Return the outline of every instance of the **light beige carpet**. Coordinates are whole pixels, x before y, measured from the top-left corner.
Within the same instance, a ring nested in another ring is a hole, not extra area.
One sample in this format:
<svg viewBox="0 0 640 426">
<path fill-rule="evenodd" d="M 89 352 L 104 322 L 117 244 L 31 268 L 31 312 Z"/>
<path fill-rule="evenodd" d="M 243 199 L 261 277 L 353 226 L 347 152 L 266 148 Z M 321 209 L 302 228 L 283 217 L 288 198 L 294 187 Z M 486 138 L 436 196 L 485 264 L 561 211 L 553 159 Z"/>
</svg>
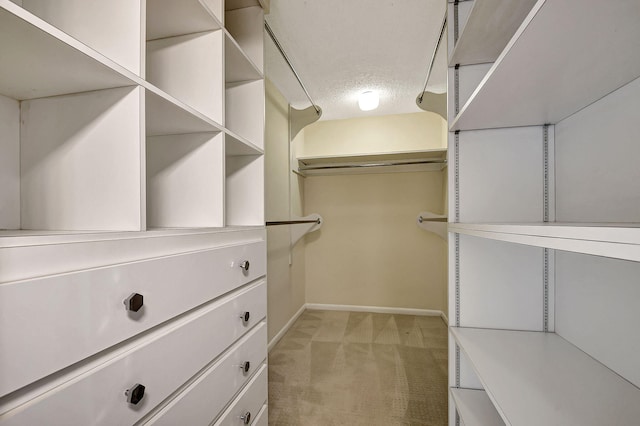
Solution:
<svg viewBox="0 0 640 426">
<path fill-rule="evenodd" d="M 447 424 L 447 329 L 441 318 L 419 316 L 330 311 L 306 311 L 269 354 L 269 425 L 302 425 L 306 426 L 355 425 L 371 426 L 416 425 L 443 426 Z"/>
</svg>

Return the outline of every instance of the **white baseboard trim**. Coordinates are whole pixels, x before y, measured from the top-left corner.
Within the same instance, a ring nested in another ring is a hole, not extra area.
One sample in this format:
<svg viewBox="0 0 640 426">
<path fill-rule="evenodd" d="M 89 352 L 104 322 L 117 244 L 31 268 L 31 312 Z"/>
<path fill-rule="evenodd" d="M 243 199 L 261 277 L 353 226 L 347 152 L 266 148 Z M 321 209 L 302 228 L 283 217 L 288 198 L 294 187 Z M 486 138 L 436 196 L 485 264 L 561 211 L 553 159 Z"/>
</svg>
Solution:
<svg viewBox="0 0 640 426">
<path fill-rule="evenodd" d="M 300 316 L 304 312 L 306 308 L 306 304 L 303 304 L 301 307 L 291 318 L 275 336 L 271 340 L 268 344 L 268 352 L 270 352 L 273 348 L 282 338 Z"/>
<path fill-rule="evenodd" d="M 443 312 L 439 310 L 405 308 L 369 306 L 349 305 L 319 304 L 311 303 L 307 303 L 306 308 L 310 310 L 321 310 L 344 311 L 366 312 L 375 313 L 401 314 L 423 316 L 444 316 Z"/>
<path fill-rule="evenodd" d="M 447 326 L 449 325 L 447 316 L 446 316 L 444 312 L 441 312 L 441 317 Z"/>
</svg>

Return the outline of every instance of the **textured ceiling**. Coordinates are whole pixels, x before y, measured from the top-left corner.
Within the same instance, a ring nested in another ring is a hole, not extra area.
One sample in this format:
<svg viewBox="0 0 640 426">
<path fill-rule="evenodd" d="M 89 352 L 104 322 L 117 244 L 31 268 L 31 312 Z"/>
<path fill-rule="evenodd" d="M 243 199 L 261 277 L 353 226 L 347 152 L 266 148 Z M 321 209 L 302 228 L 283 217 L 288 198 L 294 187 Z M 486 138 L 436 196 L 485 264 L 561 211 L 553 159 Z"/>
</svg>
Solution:
<svg viewBox="0 0 640 426">
<path fill-rule="evenodd" d="M 340 119 L 365 116 L 407 113 L 421 111 L 414 102 L 423 87 L 430 59 L 437 42 L 447 0 L 272 0 L 270 12 L 266 19 L 297 71 L 315 103 L 323 109 L 323 120 Z M 309 102 L 269 36 L 265 32 L 266 48 L 266 75 L 279 89 L 293 107 L 300 109 L 310 107 Z M 427 89 L 440 94 L 446 90 L 446 40 L 442 42 Z M 377 90 L 380 95 L 380 107 L 374 111 L 362 112 L 357 105 L 358 94 L 367 90 Z"/>
</svg>

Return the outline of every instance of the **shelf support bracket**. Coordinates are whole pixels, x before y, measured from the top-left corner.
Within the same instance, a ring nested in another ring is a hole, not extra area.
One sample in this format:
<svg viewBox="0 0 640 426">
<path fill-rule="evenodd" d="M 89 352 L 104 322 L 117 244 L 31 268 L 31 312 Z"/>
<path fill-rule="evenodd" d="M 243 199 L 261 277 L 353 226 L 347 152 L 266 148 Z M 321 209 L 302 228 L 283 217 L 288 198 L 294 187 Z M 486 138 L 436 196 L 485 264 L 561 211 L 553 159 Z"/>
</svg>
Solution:
<svg viewBox="0 0 640 426">
<path fill-rule="evenodd" d="M 289 105 L 290 140 L 293 141 L 299 132 L 306 126 L 319 120 L 322 114 L 322 110 L 319 106 L 317 112 L 316 107 L 312 106 L 301 110 L 294 108 Z"/>
</svg>

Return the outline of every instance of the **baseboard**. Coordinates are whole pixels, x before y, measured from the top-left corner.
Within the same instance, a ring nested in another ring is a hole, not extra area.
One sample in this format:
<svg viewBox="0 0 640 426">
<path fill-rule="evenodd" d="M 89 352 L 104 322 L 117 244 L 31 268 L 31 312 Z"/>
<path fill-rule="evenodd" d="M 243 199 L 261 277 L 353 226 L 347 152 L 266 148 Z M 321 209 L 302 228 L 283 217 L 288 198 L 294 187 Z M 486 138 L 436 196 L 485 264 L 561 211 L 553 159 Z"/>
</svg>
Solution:
<svg viewBox="0 0 640 426">
<path fill-rule="evenodd" d="M 347 305 L 319 304 L 311 303 L 307 303 L 306 308 L 310 310 L 322 310 L 345 311 L 380 313 L 401 314 L 423 316 L 444 316 L 443 312 L 439 310 L 404 308 L 371 306 Z"/>
<path fill-rule="evenodd" d="M 271 340 L 268 344 L 268 352 L 270 352 L 273 348 L 282 338 L 300 316 L 304 312 L 306 308 L 306 304 L 303 304 L 301 307 L 291 318 L 275 336 Z"/>
<path fill-rule="evenodd" d="M 444 312 L 441 312 L 441 317 L 447 326 L 449 325 L 448 323 L 448 319 Z"/>
</svg>

